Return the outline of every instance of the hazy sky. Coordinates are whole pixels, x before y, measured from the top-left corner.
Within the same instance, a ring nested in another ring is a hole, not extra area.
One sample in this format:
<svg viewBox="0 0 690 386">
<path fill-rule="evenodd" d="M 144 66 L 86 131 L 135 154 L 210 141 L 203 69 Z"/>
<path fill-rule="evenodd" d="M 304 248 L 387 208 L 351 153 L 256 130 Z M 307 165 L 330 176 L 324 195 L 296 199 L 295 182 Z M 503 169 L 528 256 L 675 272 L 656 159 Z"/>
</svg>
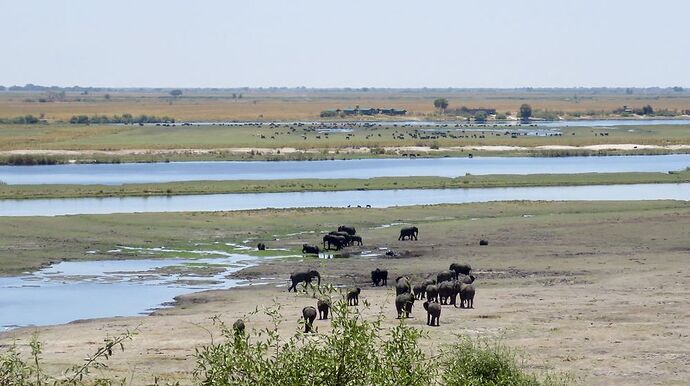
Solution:
<svg viewBox="0 0 690 386">
<path fill-rule="evenodd" d="M 0 0 L 0 85 L 33 83 L 47 85 L 183 87 L 297 86 L 318 87 L 482 87 L 653 86 L 690 86 L 690 1 L 684 0 L 519 0 L 455 0 L 447 1 L 397 0 L 221 0 L 217 1 L 161 0 L 114 1 L 97 0 Z"/>
</svg>

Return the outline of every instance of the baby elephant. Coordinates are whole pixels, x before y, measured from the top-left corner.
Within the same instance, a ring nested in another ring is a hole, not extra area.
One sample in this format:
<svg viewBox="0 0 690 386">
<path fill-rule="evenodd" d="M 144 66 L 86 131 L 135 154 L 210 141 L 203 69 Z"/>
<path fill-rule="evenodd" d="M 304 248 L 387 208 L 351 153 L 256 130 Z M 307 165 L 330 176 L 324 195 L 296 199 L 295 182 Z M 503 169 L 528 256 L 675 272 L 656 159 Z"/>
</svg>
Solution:
<svg viewBox="0 0 690 386">
<path fill-rule="evenodd" d="M 304 307 L 302 311 L 305 323 L 305 328 L 304 332 L 307 333 L 313 332 L 313 323 L 316 318 L 317 314 L 317 310 L 312 306 L 306 306 L 308 307 Z"/>
<path fill-rule="evenodd" d="M 241 319 L 237 319 L 233 324 L 233 330 L 235 333 L 240 335 L 244 333 L 245 329 L 245 324 L 243 320 Z"/>
<path fill-rule="evenodd" d="M 348 290 L 347 297 L 348 305 L 353 306 L 357 306 L 358 304 L 358 297 L 362 290 L 358 287 L 353 289 Z"/>
<path fill-rule="evenodd" d="M 258 243 L 257 248 L 257 250 L 262 251 L 266 250 L 266 245 L 263 243 Z"/>
<path fill-rule="evenodd" d="M 439 326 L 439 321 L 441 310 L 441 305 L 435 302 L 430 303 L 427 301 L 422 304 L 424 308 L 427 312 L 427 325 L 432 326 Z"/>
<path fill-rule="evenodd" d="M 329 300 L 319 299 L 317 302 L 317 307 L 319 314 L 319 320 L 329 319 L 328 318 L 328 317 L 330 306 L 330 302 Z"/>
</svg>

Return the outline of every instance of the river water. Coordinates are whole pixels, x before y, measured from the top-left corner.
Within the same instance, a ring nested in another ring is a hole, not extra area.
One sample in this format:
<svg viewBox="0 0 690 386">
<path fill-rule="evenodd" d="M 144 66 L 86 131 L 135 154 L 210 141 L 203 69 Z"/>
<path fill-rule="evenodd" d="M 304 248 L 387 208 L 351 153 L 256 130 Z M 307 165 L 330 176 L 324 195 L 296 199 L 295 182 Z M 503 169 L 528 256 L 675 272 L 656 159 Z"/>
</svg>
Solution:
<svg viewBox="0 0 690 386">
<path fill-rule="evenodd" d="M 173 259 L 111 260 L 58 263 L 30 274 L 12 277 L 0 277 L 0 331 L 21 326 L 61 324 L 80 319 L 145 314 L 173 300 L 175 296 L 210 289 L 220 289 L 244 285 L 243 281 L 227 278 L 229 274 L 252 264 L 256 257 L 219 251 L 199 251 L 199 256 L 209 256 L 197 259 Z M 166 269 L 174 269 L 180 273 L 193 266 L 210 266 L 216 268 L 216 272 L 205 276 L 194 272 L 173 274 L 167 273 Z"/>
<path fill-rule="evenodd" d="M 153 212 L 228 211 L 280 208 L 369 206 L 379 208 L 401 206 L 482 202 L 513 200 L 542 200 L 546 201 L 579 200 L 589 201 L 600 200 L 658 200 L 663 199 L 690 200 L 690 183 L 672 184 L 594 185 L 562 187 L 518 187 L 496 188 L 436 189 L 379 190 L 359 191 L 309 192 L 222 194 L 139 197 L 105 198 L 35 199 L 25 200 L 0 200 L 0 216 L 49 216 L 79 214 L 95 214 Z"/>
<path fill-rule="evenodd" d="M 100 184 L 115 185 L 131 183 L 157 183 L 179 181 L 214 180 L 250 180 L 328 178 L 333 179 L 414 176 L 458 177 L 468 173 L 475 175 L 504 174 L 522 175 L 527 174 L 551 174 L 641 172 L 666 172 L 684 169 L 690 166 L 690 154 L 652 156 L 606 156 L 549 158 L 539 157 L 505 157 L 386 159 L 341 160 L 327 161 L 246 161 L 92 164 L 32 166 L 0 166 L 0 180 L 8 184 Z"/>
</svg>

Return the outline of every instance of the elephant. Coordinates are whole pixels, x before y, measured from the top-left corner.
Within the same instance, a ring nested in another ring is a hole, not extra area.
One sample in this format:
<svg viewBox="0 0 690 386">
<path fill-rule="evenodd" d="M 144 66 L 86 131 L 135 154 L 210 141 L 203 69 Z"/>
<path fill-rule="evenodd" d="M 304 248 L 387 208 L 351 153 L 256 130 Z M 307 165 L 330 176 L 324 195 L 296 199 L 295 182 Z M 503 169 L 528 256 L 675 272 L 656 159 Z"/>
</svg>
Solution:
<svg viewBox="0 0 690 386">
<path fill-rule="evenodd" d="M 467 284 L 462 283 L 460 287 L 460 293 L 459 291 L 460 299 L 460 308 L 473 308 L 473 302 L 475 294 L 475 287 L 473 283 Z"/>
<path fill-rule="evenodd" d="M 334 231 L 329 232 L 329 234 L 336 236 L 340 236 L 344 238 L 345 238 L 346 242 L 345 246 L 349 246 L 350 245 L 352 240 L 351 239 L 352 236 L 346 232 Z"/>
<path fill-rule="evenodd" d="M 334 245 L 336 250 L 339 250 L 346 246 L 347 246 L 348 242 L 344 237 L 330 234 L 328 234 L 323 236 L 323 243 L 324 249 L 331 250 Z"/>
<path fill-rule="evenodd" d="M 460 281 L 455 280 L 457 281 L 453 281 L 453 290 L 451 294 L 450 300 L 450 304 L 456 307 L 457 297 L 460 292 L 461 287 L 463 283 Z"/>
<path fill-rule="evenodd" d="M 426 291 L 426 286 L 424 283 L 420 283 L 413 286 L 413 292 L 416 300 L 417 299 L 425 299 Z"/>
<path fill-rule="evenodd" d="M 329 319 L 328 318 L 329 311 L 331 305 L 330 300 L 324 299 L 319 299 L 317 302 L 317 307 L 319 314 L 319 320 Z"/>
<path fill-rule="evenodd" d="M 266 245 L 263 243 L 258 243 L 257 248 L 257 250 L 262 251 L 266 250 Z"/>
<path fill-rule="evenodd" d="M 232 328 L 236 335 L 237 334 L 244 334 L 245 328 L 245 324 L 243 320 L 241 319 L 237 319 L 233 324 Z"/>
<path fill-rule="evenodd" d="M 427 301 L 433 301 L 438 302 L 438 286 L 436 285 L 428 285 L 426 288 L 426 293 Z"/>
<path fill-rule="evenodd" d="M 418 238 L 418 229 L 415 225 L 411 227 L 406 227 L 401 229 L 400 231 L 400 235 L 398 239 L 399 240 L 403 240 L 407 237 L 410 240 L 414 239 L 415 240 L 419 239 Z"/>
<path fill-rule="evenodd" d="M 351 245 L 355 245 L 356 242 L 360 247 L 362 244 L 362 237 L 357 235 L 354 235 L 350 236 L 350 241 Z"/>
<path fill-rule="evenodd" d="M 314 245 L 304 244 L 303 243 L 302 253 L 305 254 L 314 254 L 318 255 L 320 251 L 319 247 Z"/>
<path fill-rule="evenodd" d="M 410 293 L 404 293 L 396 296 L 395 302 L 398 318 L 399 319 L 403 317 L 403 312 L 405 318 L 409 318 L 411 313 L 414 302 L 414 296 Z"/>
<path fill-rule="evenodd" d="M 317 277 L 318 281 L 318 285 L 320 286 L 321 277 L 318 271 L 314 270 L 307 271 L 293 272 L 290 277 L 292 284 L 288 289 L 288 293 L 289 291 L 294 289 L 294 292 L 297 292 L 296 286 L 301 282 L 304 282 L 308 284 L 311 284 L 313 278 Z"/>
<path fill-rule="evenodd" d="M 302 312 L 305 324 L 305 328 L 304 332 L 307 333 L 313 332 L 313 323 L 316 318 L 317 314 L 317 310 L 312 306 L 308 306 L 303 308 Z"/>
<path fill-rule="evenodd" d="M 447 271 L 443 271 L 437 274 L 437 283 L 441 283 L 445 281 L 452 281 L 455 277 L 456 275 L 454 271 L 448 270 Z"/>
<path fill-rule="evenodd" d="M 481 239 L 479 243 L 480 246 L 488 246 L 489 244 L 488 240 L 482 239 Z"/>
<path fill-rule="evenodd" d="M 356 234 L 356 230 L 354 227 L 345 225 L 342 225 L 338 227 L 338 231 L 341 232 L 345 232 L 352 236 Z"/>
<path fill-rule="evenodd" d="M 401 277 L 396 278 L 396 295 L 400 295 L 406 293 L 410 293 L 411 291 L 411 287 L 410 282 L 408 277 L 404 276 L 399 276 Z"/>
<path fill-rule="evenodd" d="M 358 304 L 358 299 L 359 295 L 361 292 L 361 288 L 357 287 L 358 288 L 350 289 L 347 293 L 347 297 L 348 305 L 353 306 L 357 306 Z"/>
<path fill-rule="evenodd" d="M 454 282 L 448 281 L 444 281 L 438 285 L 438 294 L 441 306 L 448 304 L 455 290 L 454 287 Z"/>
<path fill-rule="evenodd" d="M 371 272 L 371 277 L 372 281 L 375 286 L 379 286 L 380 282 L 383 286 L 387 286 L 388 271 L 386 270 L 382 270 L 378 268 L 375 269 L 375 270 Z"/>
<path fill-rule="evenodd" d="M 459 274 L 465 275 L 469 275 L 472 269 L 470 265 L 464 263 L 460 264 L 456 263 L 451 263 L 453 264 L 450 264 L 449 270 L 454 271 L 454 275 L 456 280 L 458 278 Z"/>
<path fill-rule="evenodd" d="M 428 278 L 421 283 L 423 283 L 425 287 L 429 285 L 432 285 L 437 284 L 436 280 L 434 279 L 430 279 Z"/>
<path fill-rule="evenodd" d="M 468 275 L 470 276 L 466 276 L 461 279 L 460 282 L 464 284 L 471 284 L 475 281 L 475 277 L 472 275 Z"/>
<path fill-rule="evenodd" d="M 434 302 L 430 303 L 427 301 L 422 304 L 424 308 L 427 312 L 427 326 L 439 326 L 439 322 L 441 311 L 441 306 L 437 303 Z"/>
</svg>

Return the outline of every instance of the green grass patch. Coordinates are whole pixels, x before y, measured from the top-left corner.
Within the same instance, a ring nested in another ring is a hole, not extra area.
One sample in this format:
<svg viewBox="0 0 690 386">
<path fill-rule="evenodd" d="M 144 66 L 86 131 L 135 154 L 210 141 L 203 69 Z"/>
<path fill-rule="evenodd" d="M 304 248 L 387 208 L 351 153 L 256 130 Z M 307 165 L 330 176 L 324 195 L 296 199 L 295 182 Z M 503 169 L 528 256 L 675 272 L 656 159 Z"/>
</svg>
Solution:
<svg viewBox="0 0 690 386">
<path fill-rule="evenodd" d="M 224 181 L 198 181 L 144 184 L 106 185 L 0 185 L 0 199 L 65 198 L 88 197 L 117 197 L 140 196 L 186 195 L 236 193 L 265 193 L 323 191 L 406 189 L 438 189 L 504 187 L 555 186 L 658 183 L 677 183 L 690 182 L 690 171 L 684 170 L 668 173 L 605 173 L 559 174 L 505 175 L 468 175 L 456 178 L 434 177 L 385 177 L 366 179 L 311 179 L 254 181 L 250 180 Z"/>
</svg>

